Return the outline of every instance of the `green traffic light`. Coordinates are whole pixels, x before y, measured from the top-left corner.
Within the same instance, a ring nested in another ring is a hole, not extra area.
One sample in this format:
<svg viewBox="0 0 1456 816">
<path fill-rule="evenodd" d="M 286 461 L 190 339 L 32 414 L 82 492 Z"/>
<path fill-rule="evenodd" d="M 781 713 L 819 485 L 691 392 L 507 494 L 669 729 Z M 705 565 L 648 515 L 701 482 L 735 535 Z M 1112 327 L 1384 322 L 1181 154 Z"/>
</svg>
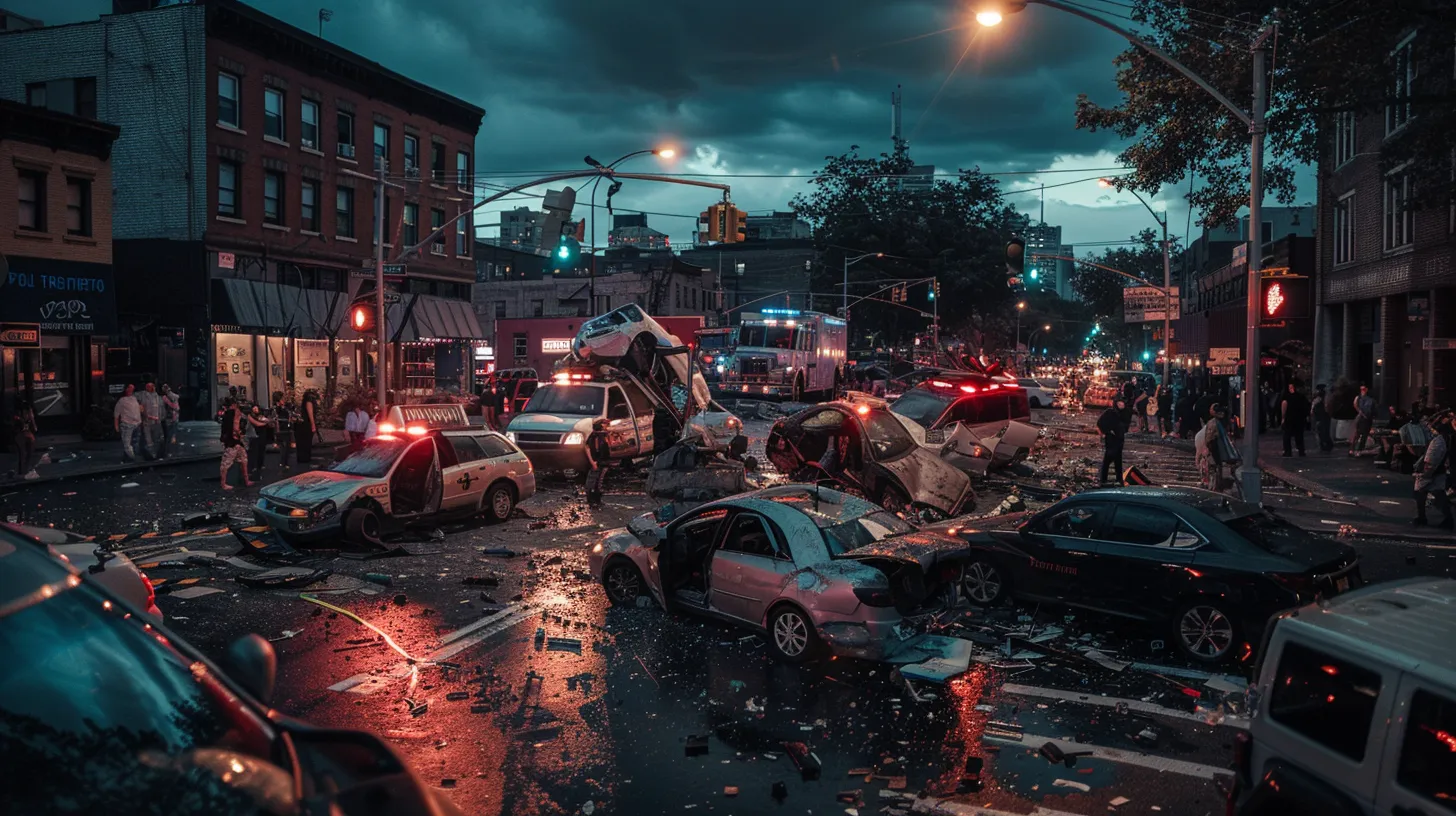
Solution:
<svg viewBox="0 0 1456 816">
<path fill-rule="evenodd" d="M 570 257 L 570 248 L 564 244 L 558 247 L 557 256 L 564 261 Z"/>
</svg>

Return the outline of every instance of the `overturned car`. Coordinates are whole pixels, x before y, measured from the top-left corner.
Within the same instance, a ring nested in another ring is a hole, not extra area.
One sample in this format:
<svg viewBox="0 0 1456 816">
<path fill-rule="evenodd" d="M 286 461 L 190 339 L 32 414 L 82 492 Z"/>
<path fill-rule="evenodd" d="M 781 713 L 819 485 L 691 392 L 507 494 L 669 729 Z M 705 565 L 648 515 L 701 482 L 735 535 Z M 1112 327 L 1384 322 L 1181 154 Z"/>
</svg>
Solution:
<svg viewBox="0 0 1456 816">
<path fill-rule="evenodd" d="M 869 659 L 889 659 L 916 647 L 917 639 L 906 617 L 956 602 L 963 562 L 969 550 L 952 535 L 918 532 L 904 520 L 860 498 L 814 485 L 792 484 L 765 489 L 703 505 L 673 520 L 646 513 L 591 548 L 589 567 L 614 605 L 630 605 L 647 594 L 665 609 L 692 612 L 736 623 L 766 633 L 772 653 L 786 662 L 802 662 L 822 653 Z"/>
</svg>

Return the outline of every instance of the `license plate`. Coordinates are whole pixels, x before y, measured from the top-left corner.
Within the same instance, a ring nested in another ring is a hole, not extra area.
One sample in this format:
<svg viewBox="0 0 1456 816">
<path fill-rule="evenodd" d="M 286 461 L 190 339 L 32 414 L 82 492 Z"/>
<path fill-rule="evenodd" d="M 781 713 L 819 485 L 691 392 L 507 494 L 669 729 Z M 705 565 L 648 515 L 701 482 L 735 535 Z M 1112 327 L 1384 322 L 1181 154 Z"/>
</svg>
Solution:
<svg viewBox="0 0 1456 816">
<path fill-rule="evenodd" d="M 1346 592 L 1350 587 L 1350 579 L 1347 577 L 1337 578 L 1335 582 L 1335 588 L 1337 592 Z"/>
</svg>

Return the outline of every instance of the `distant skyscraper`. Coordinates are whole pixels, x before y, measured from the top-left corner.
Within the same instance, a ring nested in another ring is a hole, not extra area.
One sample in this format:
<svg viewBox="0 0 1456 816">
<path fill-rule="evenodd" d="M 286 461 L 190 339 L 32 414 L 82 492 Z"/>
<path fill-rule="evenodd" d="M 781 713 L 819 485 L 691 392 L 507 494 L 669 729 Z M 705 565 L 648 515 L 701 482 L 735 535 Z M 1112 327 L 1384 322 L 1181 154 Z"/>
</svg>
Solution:
<svg viewBox="0 0 1456 816">
<path fill-rule="evenodd" d="M 1026 265 L 1028 274 L 1025 282 L 1027 288 L 1059 292 L 1059 280 L 1062 276 L 1060 262 L 1053 258 L 1037 258 L 1036 255 L 1061 255 L 1063 246 L 1061 239 L 1062 227 L 1042 224 L 1027 226 L 1024 236 L 1028 257 Z"/>
<path fill-rule="evenodd" d="M 1058 296 L 1064 300 L 1081 300 L 1072 286 L 1072 274 L 1075 268 L 1075 262 L 1071 261 L 1059 260 L 1055 290 Z M 1075 247 L 1071 245 L 1061 245 L 1057 254 L 1066 257 L 1075 257 Z"/>
</svg>

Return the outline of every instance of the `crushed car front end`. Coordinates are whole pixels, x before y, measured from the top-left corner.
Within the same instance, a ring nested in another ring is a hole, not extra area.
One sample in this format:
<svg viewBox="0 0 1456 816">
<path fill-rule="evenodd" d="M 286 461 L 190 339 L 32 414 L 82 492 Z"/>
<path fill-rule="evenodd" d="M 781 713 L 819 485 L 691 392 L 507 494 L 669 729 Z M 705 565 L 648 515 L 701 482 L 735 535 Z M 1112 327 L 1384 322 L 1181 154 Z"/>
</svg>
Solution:
<svg viewBox="0 0 1456 816">
<path fill-rule="evenodd" d="M 314 471 L 264 488 L 254 508 L 255 521 L 270 528 L 291 541 L 304 542 L 333 539 L 342 536 L 342 510 L 348 507 L 358 495 L 373 491 L 387 494 L 388 486 L 384 480 L 318 471 Z"/>
</svg>

